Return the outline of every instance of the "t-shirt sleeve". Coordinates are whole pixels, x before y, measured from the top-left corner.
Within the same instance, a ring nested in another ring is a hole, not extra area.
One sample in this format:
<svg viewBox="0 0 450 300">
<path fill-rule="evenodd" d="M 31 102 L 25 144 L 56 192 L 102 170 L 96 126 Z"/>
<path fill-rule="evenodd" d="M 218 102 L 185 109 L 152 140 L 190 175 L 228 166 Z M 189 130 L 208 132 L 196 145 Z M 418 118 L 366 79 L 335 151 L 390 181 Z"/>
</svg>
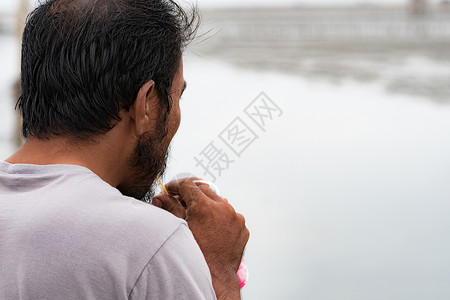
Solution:
<svg viewBox="0 0 450 300">
<path fill-rule="evenodd" d="M 212 284 L 210 272 L 203 255 L 191 232 L 188 228 L 186 224 L 182 224 L 166 241 L 151 259 L 141 274 L 130 294 L 129 299 L 135 300 L 148 299 L 190 299 L 216 299 Z"/>
</svg>

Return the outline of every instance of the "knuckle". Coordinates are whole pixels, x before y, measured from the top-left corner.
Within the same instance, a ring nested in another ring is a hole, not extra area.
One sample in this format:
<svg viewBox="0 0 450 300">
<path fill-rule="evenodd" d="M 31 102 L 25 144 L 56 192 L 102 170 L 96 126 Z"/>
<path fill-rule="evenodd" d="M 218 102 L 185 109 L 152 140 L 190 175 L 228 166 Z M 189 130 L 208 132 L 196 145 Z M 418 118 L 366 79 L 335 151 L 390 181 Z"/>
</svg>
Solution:
<svg viewBox="0 0 450 300">
<path fill-rule="evenodd" d="M 180 186 L 180 191 L 184 197 L 189 198 L 196 198 L 198 191 L 193 187 L 189 185 L 183 184 L 181 185 Z"/>
<path fill-rule="evenodd" d="M 242 214 L 238 213 L 236 213 L 236 215 L 239 221 L 245 226 L 245 218 Z"/>
<path fill-rule="evenodd" d="M 247 227 L 245 227 L 244 234 L 246 242 L 249 240 L 250 236 L 250 232 Z"/>
<path fill-rule="evenodd" d="M 200 184 L 199 186 L 198 184 L 198 189 L 202 190 L 204 192 L 206 191 L 207 193 L 210 189 L 210 188 L 209 186 L 204 184 Z"/>
<path fill-rule="evenodd" d="M 234 208 L 227 202 L 221 202 L 220 204 L 223 206 L 226 212 L 227 213 L 231 215 L 236 215 L 236 212 Z"/>
</svg>

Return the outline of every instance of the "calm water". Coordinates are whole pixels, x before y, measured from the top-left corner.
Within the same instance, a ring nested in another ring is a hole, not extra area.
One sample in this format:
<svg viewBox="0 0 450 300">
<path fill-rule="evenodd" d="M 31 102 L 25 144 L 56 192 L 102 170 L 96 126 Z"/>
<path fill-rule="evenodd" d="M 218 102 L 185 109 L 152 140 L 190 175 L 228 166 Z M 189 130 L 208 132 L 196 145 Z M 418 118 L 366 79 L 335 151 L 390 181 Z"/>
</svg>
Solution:
<svg viewBox="0 0 450 300">
<path fill-rule="evenodd" d="M 183 124 L 175 140 L 168 178 L 178 173 L 186 171 L 202 175 L 203 171 L 192 158 L 199 157 L 211 141 L 235 160 L 216 182 L 223 193 L 245 215 L 252 234 L 245 256 L 251 273 L 250 281 L 244 292 L 245 299 L 446 299 L 450 298 L 450 223 L 448 216 L 450 209 L 450 135 L 450 105 L 439 105 L 425 99 L 389 94 L 380 83 L 365 84 L 348 80 L 338 85 L 275 73 L 239 69 L 222 63 L 187 57 L 184 76 L 190 84 L 182 103 Z M 266 132 L 258 131 L 242 110 L 263 90 L 284 112 L 282 116 L 267 123 Z M 259 138 L 237 158 L 218 136 L 238 116 L 258 134 Z"/>
<path fill-rule="evenodd" d="M 239 68 L 197 53 L 185 57 L 185 78 L 189 85 L 182 100 L 182 124 L 173 142 L 170 164 L 165 180 L 185 172 L 208 178 L 193 158 L 200 158 L 211 142 L 232 162 L 215 181 L 222 193 L 245 216 L 252 235 L 245 255 L 250 272 L 250 281 L 243 291 L 245 299 L 306 299 L 310 300 L 427 299 L 450 299 L 450 222 L 448 217 L 450 209 L 450 105 L 440 104 L 422 96 L 411 97 L 406 94 L 391 94 L 382 80 L 363 82 L 349 78 L 334 82 L 322 77 L 296 76 L 281 72 Z M 2 158 L 6 158 L 14 149 L 12 142 L 14 119 L 9 88 L 14 77 L 16 50 L 12 39 L 0 38 L 0 56 L 2 68 L 0 86 L 0 137 Z M 238 117 L 259 137 L 237 156 L 219 136 Z M 272 120 L 267 119 L 263 132 L 243 111 L 262 91 L 283 111 L 282 115 L 274 114 Z M 438 72 L 442 66 L 421 56 L 405 60 L 405 68 Z"/>
</svg>

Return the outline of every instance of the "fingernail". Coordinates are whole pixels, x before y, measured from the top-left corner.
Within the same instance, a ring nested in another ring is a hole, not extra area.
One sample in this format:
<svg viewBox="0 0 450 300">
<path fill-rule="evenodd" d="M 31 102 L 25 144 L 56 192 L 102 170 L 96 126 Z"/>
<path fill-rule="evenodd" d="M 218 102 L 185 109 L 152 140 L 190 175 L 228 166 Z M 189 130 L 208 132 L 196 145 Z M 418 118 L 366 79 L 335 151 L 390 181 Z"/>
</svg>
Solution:
<svg viewBox="0 0 450 300">
<path fill-rule="evenodd" d="M 153 198 L 152 203 L 152 205 L 159 207 L 162 207 L 162 203 L 161 200 L 157 199 L 158 198 Z"/>
</svg>

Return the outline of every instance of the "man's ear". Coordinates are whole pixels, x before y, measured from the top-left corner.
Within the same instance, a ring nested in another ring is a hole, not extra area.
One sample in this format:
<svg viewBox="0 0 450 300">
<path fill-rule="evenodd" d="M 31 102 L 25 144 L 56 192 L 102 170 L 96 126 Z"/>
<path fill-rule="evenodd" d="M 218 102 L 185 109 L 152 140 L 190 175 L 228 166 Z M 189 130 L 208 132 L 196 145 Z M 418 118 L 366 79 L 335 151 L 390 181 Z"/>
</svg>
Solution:
<svg viewBox="0 0 450 300">
<path fill-rule="evenodd" d="M 156 112 L 155 106 L 157 101 L 157 97 L 154 80 L 149 80 L 141 86 L 138 93 L 134 103 L 130 109 L 131 116 L 135 122 L 135 131 L 137 136 L 139 136 L 150 130 L 154 125 L 154 119 L 151 114 Z"/>
</svg>

